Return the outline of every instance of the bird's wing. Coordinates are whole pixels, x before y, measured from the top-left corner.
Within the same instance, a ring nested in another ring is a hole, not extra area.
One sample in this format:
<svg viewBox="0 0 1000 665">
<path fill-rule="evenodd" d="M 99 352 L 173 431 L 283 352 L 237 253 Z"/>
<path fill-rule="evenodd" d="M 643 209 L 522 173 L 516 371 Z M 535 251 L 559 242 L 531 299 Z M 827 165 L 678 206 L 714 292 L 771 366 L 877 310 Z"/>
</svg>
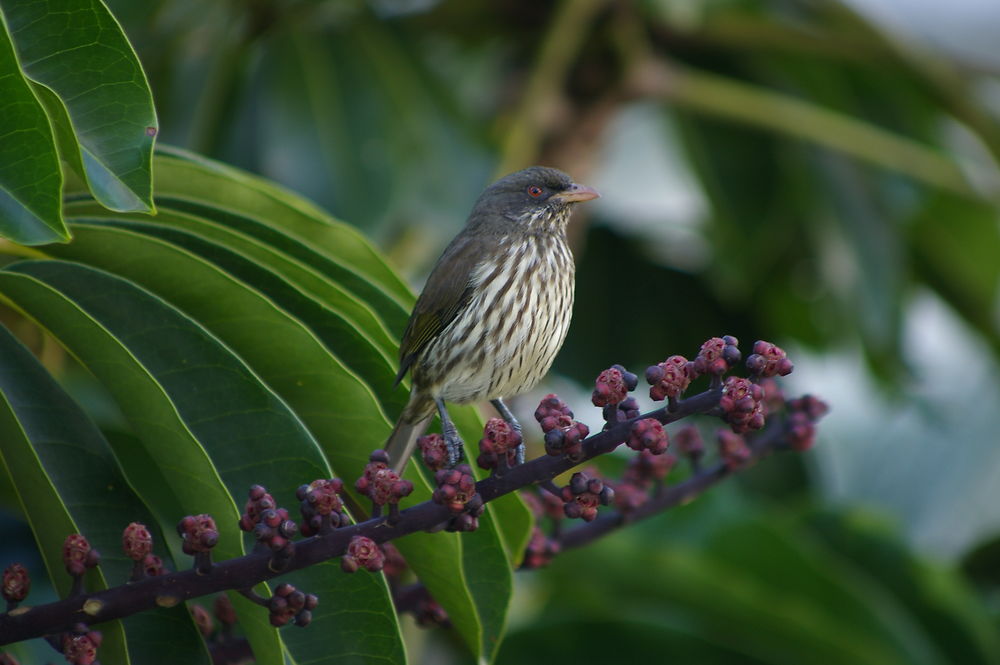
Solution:
<svg viewBox="0 0 1000 665">
<path fill-rule="evenodd" d="M 448 326 L 469 303 L 473 291 L 470 282 L 477 265 L 481 262 L 486 243 L 481 237 L 459 234 L 445 251 L 430 275 L 424 288 L 415 305 L 402 339 L 400 349 L 400 368 L 395 381 L 397 386 L 420 353 L 444 328 Z"/>
</svg>

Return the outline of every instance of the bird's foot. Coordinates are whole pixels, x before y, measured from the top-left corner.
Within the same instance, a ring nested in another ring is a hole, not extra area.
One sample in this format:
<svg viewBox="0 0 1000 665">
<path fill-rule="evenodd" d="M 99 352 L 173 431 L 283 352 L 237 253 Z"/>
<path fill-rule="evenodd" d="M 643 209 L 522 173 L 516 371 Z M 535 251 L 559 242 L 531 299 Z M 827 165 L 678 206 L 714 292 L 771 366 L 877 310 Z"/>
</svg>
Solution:
<svg viewBox="0 0 1000 665">
<path fill-rule="evenodd" d="M 442 399 L 434 399 L 437 405 L 442 428 L 442 433 L 447 451 L 448 460 L 447 467 L 451 468 L 455 467 L 464 457 L 464 443 L 457 431 L 456 427 L 450 418 L 444 403 Z"/>
<path fill-rule="evenodd" d="M 443 428 L 443 435 L 447 452 L 448 461 L 447 465 L 450 469 L 454 467 L 464 458 L 464 443 L 453 424 L 449 422 Z"/>
</svg>

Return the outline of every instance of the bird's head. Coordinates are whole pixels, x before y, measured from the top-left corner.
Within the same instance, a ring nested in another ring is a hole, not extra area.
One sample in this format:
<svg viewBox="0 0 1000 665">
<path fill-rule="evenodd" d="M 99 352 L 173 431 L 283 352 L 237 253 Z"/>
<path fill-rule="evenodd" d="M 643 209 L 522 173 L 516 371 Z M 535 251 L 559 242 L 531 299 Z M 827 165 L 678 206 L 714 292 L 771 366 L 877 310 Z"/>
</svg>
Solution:
<svg viewBox="0 0 1000 665">
<path fill-rule="evenodd" d="M 554 168 L 534 166 L 503 177 L 488 187 L 479 198 L 470 217 L 470 224 L 489 224 L 493 226 L 502 220 L 514 223 L 519 229 L 530 232 L 544 232 L 561 231 L 565 228 L 571 204 L 596 198 L 600 195 L 592 188 L 575 183 L 568 175 Z"/>
</svg>

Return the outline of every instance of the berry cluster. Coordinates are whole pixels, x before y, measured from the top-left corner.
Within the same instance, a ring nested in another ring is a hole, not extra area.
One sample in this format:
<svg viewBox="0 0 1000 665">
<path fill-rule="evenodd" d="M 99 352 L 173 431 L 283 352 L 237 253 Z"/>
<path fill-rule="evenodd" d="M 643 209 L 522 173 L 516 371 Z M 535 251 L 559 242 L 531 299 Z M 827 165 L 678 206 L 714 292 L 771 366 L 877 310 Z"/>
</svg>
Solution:
<svg viewBox="0 0 1000 665">
<path fill-rule="evenodd" d="M 127 557 L 135 561 L 141 561 L 152 552 L 152 537 L 146 526 L 136 522 L 132 522 L 123 530 L 122 541 L 123 550 Z"/>
<path fill-rule="evenodd" d="M 754 345 L 753 352 L 746 360 L 746 367 L 754 376 L 763 378 L 789 375 L 793 370 L 793 364 L 787 359 L 785 351 L 773 344 L 759 339 Z"/>
<path fill-rule="evenodd" d="M 752 456 L 752 452 L 742 435 L 727 429 L 719 429 L 717 434 L 720 458 L 728 469 L 733 470 L 739 469 L 747 464 Z"/>
<path fill-rule="evenodd" d="M 631 460 L 622 477 L 622 482 L 616 485 L 614 499 L 615 505 L 622 513 L 627 514 L 635 510 L 647 502 L 650 497 L 649 491 L 652 486 L 660 487 L 670 471 L 676 464 L 677 459 L 674 455 L 667 453 L 656 454 L 650 450 L 646 449 L 641 451 Z"/>
<path fill-rule="evenodd" d="M 700 433 L 697 427 L 693 425 L 687 425 L 677 430 L 673 436 L 673 440 L 679 453 L 687 457 L 692 464 L 697 467 L 704 454 L 704 444 Z"/>
<path fill-rule="evenodd" d="M 751 430 L 761 429 L 764 425 L 765 417 L 763 402 L 765 395 L 764 389 L 759 385 L 745 378 L 731 376 L 726 378 L 723 387 L 723 393 L 719 403 L 724 419 L 728 422 L 735 433 L 741 434 Z"/>
<path fill-rule="evenodd" d="M 79 578 L 89 569 L 97 566 L 100 560 L 100 554 L 92 548 L 88 540 L 80 534 L 72 534 L 66 537 L 63 546 L 63 562 L 68 573 L 75 578 Z"/>
<path fill-rule="evenodd" d="M 665 452 L 669 444 L 667 433 L 662 424 L 654 418 L 646 418 L 632 422 L 629 439 L 625 442 L 627 446 L 636 451 L 649 451 L 656 456 Z"/>
<path fill-rule="evenodd" d="M 811 395 L 806 395 L 788 402 L 788 419 L 786 426 L 788 433 L 789 446 L 793 449 L 799 451 L 808 450 L 814 444 L 816 430 L 815 423 L 827 413 L 829 408 L 825 402 Z"/>
<path fill-rule="evenodd" d="M 385 555 L 374 540 L 365 536 L 354 536 L 349 543 L 347 551 L 341 559 L 341 567 L 345 572 L 352 573 L 362 568 L 372 572 L 377 572 L 383 569 L 386 560 Z"/>
<path fill-rule="evenodd" d="M 561 550 L 561 546 L 556 539 L 548 537 L 542 529 L 537 526 L 532 529 L 532 534 L 526 548 L 522 565 L 525 569 L 537 569 L 546 566 Z"/>
<path fill-rule="evenodd" d="M 383 572 L 389 579 L 397 579 L 401 577 L 408 567 L 407 562 L 397 548 L 390 542 L 385 542 L 380 546 L 384 556 Z"/>
<path fill-rule="evenodd" d="M 206 514 L 186 516 L 177 524 L 177 531 L 182 539 L 182 549 L 185 554 L 192 555 L 209 552 L 217 544 L 219 537 L 218 530 L 213 518 Z"/>
<path fill-rule="evenodd" d="M 418 625 L 422 627 L 426 627 L 439 626 L 446 627 L 450 626 L 450 620 L 448 615 L 444 608 L 428 593 L 424 593 L 417 601 L 413 611 L 415 620 Z"/>
<path fill-rule="evenodd" d="M 645 373 L 645 379 L 651 386 L 649 392 L 650 398 L 657 401 L 661 401 L 666 398 L 675 399 L 686 390 L 692 380 L 697 377 L 692 363 L 682 356 L 674 355 L 667 358 L 664 362 L 648 367 Z"/>
<path fill-rule="evenodd" d="M 160 558 L 152 554 L 152 537 L 146 526 L 140 523 L 132 522 L 124 530 L 122 536 L 122 548 L 127 557 L 134 561 L 131 581 L 136 581 L 145 577 L 163 574 L 163 564 Z"/>
<path fill-rule="evenodd" d="M 542 399 L 534 414 L 544 433 L 545 450 L 547 454 L 554 456 L 564 455 L 570 459 L 578 459 L 582 454 L 582 442 L 589 434 L 589 428 L 584 424 L 573 420 L 573 413 L 564 402 L 552 393 Z"/>
<path fill-rule="evenodd" d="M 638 380 L 636 375 L 627 371 L 623 366 L 615 364 L 610 368 L 601 372 L 595 382 L 595 388 L 592 394 L 592 403 L 599 408 L 618 404 L 625 400 L 628 392 L 634 390 L 637 386 Z"/>
<path fill-rule="evenodd" d="M 72 631 L 62 634 L 61 650 L 66 661 L 72 665 L 91 665 L 97 662 L 97 651 L 102 642 L 102 633 L 91 630 L 83 623 L 75 625 Z"/>
<path fill-rule="evenodd" d="M 276 627 L 281 627 L 294 620 L 295 624 L 301 627 L 305 627 L 311 622 L 312 612 L 318 604 L 318 599 L 315 595 L 302 592 L 292 585 L 287 583 L 282 583 L 275 588 L 274 594 L 266 603 L 269 613 L 269 622 Z"/>
<path fill-rule="evenodd" d="M 561 495 L 564 502 L 564 512 L 566 516 L 572 519 L 580 518 L 586 521 L 592 521 L 596 518 L 598 505 L 609 505 L 614 499 L 614 490 L 597 477 L 592 477 L 584 472 L 578 472 L 573 474 L 568 485 L 562 488 Z"/>
<path fill-rule="evenodd" d="M 498 472 L 515 465 L 517 461 L 518 449 L 522 442 L 522 434 L 509 423 L 500 418 L 489 418 L 485 425 L 483 436 L 479 443 L 480 449 L 480 454 L 477 459 L 477 464 L 481 468 Z"/>
<path fill-rule="evenodd" d="M 350 521 L 343 509 L 343 502 L 339 495 L 343 488 L 343 481 L 335 479 L 318 479 L 309 484 L 300 486 L 295 493 L 300 502 L 300 510 L 302 517 L 299 529 L 303 536 L 307 537 L 319 534 L 324 535 L 341 526 L 347 525 Z"/>
<path fill-rule="evenodd" d="M 389 505 L 391 522 L 398 517 L 398 502 L 414 491 L 412 482 L 401 478 L 398 474 L 389 467 L 389 456 L 385 451 L 380 449 L 374 451 L 370 456 L 362 476 L 355 482 L 355 488 L 373 502 L 373 516 L 379 516 L 382 506 Z"/>
<path fill-rule="evenodd" d="M 294 544 L 291 540 L 299 530 L 296 523 L 290 519 L 287 509 L 278 506 L 273 498 L 263 486 L 255 485 L 250 488 L 244 514 L 240 518 L 239 525 L 242 530 L 252 533 L 257 541 L 271 550 L 273 554 L 269 566 L 275 570 L 281 570 L 294 553 Z"/>
<path fill-rule="evenodd" d="M 649 450 L 642 450 L 639 454 L 633 457 L 623 475 L 623 483 L 646 490 L 656 483 L 663 481 L 676 464 L 677 458 L 670 454 L 657 454 Z"/>
<path fill-rule="evenodd" d="M 195 604 L 190 606 L 190 611 L 193 619 L 199 631 L 205 639 L 209 638 L 215 630 L 214 620 L 205 608 L 200 605 Z"/>
<path fill-rule="evenodd" d="M 730 334 L 722 337 L 715 337 L 708 340 L 701 346 L 698 354 L 692 364 L 693 369 L 697 375 L 707 375 L 722 376 L 741 361 L 741 353 L 738 347 L 738 340 Z"/>
<path fill-rule="evenodd" d="M 3 597 L 7 602 L 7 611 L 12 610 L 22 601 L 26 598 L 30 590 L 31 584 L 30 576 L 27 569 L 21 564 L 17 563 L 12 563 L 3 572 L 0 588 Z"/>
<path fill-rule="evenodd" d="M 448 449 L 444 438 L 441 434 L 435 433 L 422 436 L 417 439 L 417 445 L 421 452 L 422 458 L 426 467 L 432 471 L 436 471 L 445 467 L 448 462 Z"/>
<path fill-rule="evenodd" d="M 435 481 L 437 486 L 432 495 L 433 501 L 448 508 L 456 517 L 452 519 L 448 526 L 448 530 L 463 531 L 472 531 L 478 528 L 478 518 L 485 508 L 482 498 L 478 493 L 476 488 L 475 479 L 469 466 L 463 464 L 451 469 L 442 469 L 436 472 Z"/>
</svg>

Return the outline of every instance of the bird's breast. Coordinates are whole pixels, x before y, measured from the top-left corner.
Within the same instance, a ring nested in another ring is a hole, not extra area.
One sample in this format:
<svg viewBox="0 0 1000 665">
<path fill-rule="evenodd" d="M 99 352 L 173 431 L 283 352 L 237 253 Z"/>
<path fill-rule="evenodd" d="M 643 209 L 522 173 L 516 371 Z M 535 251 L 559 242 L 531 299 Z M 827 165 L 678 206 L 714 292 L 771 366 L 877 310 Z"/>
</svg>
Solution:
<svg viewBox="0 0 1000 665">
<path fill-rule="evenodd" d="M 531 389 L 547 372 L 567 333 L 571 319 L 574 295 L 574 261 L 562 235 L 523 236 L 505 242 L 482 261 L 472 273 L 469 284 L 474 289 L 469 304 L 427 349 L 418 372 L 437 385 L 433 391 L 448 401 L 459 403 L 512 396 Z"/>
</svg>

